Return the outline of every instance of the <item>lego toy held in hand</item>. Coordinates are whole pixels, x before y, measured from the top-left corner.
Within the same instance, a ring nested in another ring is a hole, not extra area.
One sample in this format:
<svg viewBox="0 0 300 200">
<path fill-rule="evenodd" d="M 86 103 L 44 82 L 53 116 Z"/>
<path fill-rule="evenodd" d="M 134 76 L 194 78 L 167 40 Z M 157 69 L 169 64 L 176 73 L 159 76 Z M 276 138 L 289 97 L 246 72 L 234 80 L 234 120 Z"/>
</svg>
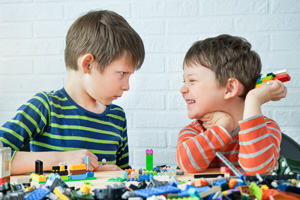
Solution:
<svg viewBox="0 0 300 200">
<path fill-rule="evenodd" d="M 276 79 L 281 81 L 282 82 L 286 82 L 291 80 L 291 78 L 288 73 L 286 69 L 282 70 L 269 73 L 265 75 L 261 75 L 258 80 L 256 84 L 256 88 L 257 88 L 264 85 L 268 85 L 270 80 L 276 80 Z"/>
</svg>

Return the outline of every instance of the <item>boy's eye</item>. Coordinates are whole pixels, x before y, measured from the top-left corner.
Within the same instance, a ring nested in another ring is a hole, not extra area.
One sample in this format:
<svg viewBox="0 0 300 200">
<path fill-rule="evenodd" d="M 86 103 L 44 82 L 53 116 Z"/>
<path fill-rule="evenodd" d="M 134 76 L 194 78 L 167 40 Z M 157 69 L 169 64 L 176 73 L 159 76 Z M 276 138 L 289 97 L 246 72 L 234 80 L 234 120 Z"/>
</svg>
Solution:
<svg viewBox="0 0 300 200">
<path fill-rule="evenodd" d="M 195 80 L 189 80 L 189 82 L 195 82 Z"/>
<path fill-rule="evenodd" d="M 125 74 L 125 72 L 120 72 L 120 73 L 123 77 Z"/>
</svg>

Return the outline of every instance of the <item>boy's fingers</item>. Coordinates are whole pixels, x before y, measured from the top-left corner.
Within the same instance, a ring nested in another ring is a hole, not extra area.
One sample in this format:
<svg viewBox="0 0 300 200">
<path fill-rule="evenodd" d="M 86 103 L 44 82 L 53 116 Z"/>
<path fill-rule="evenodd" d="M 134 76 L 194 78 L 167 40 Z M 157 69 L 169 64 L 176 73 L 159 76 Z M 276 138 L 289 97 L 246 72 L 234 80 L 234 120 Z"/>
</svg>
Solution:
<svg viewBox="0 0 300 200">
<path fill-rule="evenodd" d="M 90 158 L 92 158 L 98 160 L 98 157 L 94 154 L 90 152 L 89 153 Z"/>
<path fill-rule="evenodd" d="M 93 171 L 99 166 L 98 160 L 92 158 L 92 159 L 89 160 L 89 165 L 90 163 L 89 169 Z"/>
</svg>

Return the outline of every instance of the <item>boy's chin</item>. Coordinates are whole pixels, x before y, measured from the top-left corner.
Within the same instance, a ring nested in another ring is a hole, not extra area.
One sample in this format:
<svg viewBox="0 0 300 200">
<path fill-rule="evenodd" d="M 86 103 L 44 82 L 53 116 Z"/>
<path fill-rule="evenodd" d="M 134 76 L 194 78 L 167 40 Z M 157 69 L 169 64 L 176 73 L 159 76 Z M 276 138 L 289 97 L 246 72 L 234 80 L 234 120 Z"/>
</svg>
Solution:
<svg viewBox="0 0 300 200">
<path fill-rule="evenodd" d="M 198 115 L 196 115 L 193 113 L 188 113 L 188 117 L 191 119 L 198 119 Z"/>
</svg>

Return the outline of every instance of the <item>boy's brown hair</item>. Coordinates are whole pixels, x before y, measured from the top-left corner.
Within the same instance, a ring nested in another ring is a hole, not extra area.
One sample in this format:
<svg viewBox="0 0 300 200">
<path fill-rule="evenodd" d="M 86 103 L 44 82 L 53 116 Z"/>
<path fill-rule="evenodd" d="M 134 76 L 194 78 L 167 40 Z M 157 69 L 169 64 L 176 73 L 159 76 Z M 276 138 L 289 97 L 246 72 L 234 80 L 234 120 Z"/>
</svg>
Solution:
<svg viewBox="0 0 300 200">
<path fill-rule="evenodd" d="M 261 69 L 261 61 L 259 55 L 255 51 L 251 50 L 251 45 L 246 39 L 239 37 L 228 35 L 223 34 L 218 36 L 195 42 L 185 55 L 184 62 L 184 66 L 189 66 L 192 64 L 200 64 L 205 67 L 211 69 L 215 74 L 219 85 L 224 86 L 229 78 L 235 78 L 239 80 L 243 85 L 245 89 L 240 97 L 245 98 L 247 94 L 251 89 L 255 88 L 256 83 L 260 75 Z"/>
<path fill-rule="evenodd" d="M 136 32 L 127 22 L 123 17 L 112 11 L 104 10 L 98 11 L 91 11 L 77 19 L 71 26 L 68 31 L 66 38 L 65 58 L 65 62 L 67 69 L 78 70 L 77 61 L 78 57 L 83 54 L 92 54 L 99 65 L 100 72 L 102 72 L 106 66 L 116 59 L 118 59 L 126 53 L 130 56 L 132 63 L 135 67 L 136 70 L 140 68 L 144 60 L 145 52 L 142 40 Z"/>
</svg>

